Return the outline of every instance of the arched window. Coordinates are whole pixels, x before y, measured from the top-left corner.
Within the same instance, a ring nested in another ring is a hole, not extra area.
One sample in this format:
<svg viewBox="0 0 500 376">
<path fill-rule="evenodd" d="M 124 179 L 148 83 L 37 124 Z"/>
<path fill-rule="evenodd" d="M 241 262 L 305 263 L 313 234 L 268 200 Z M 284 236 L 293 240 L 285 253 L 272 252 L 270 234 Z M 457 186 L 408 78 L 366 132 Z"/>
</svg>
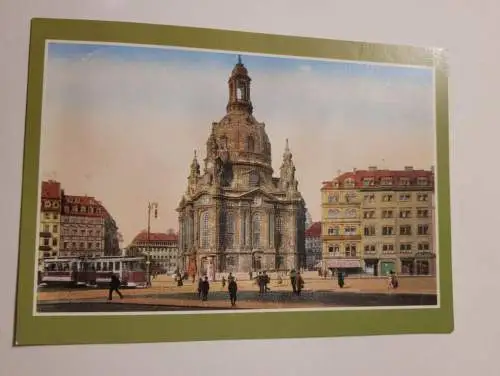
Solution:
<svg viewBox="0 0 500 376">
<path fill-rule="evenodd" d="M 328 235 L 333 236 L 338 236 L 340 232 L 339 226 L 335 226 L 333 227 L 329 227 L 328 230 Z"/>
<path fill-rule="evenodd" d="M 209 246 L 209 216 L 208 212 L 204 212 L 201 214 L 200 221 L 200 244 L 201 248 L 208 248 Z"/>
<path fill-rule="evenodd" d="M 280 248 L 282 244 L 283 240 L 283 219 L 280 214 L 276 218 L 275 236 L 275 240 L 276 248 Z"/>
<path fill-rule="evenodd" d="M 259 185 L 259 181 L 260 179 L 259 174 L 255 171 L 251 171 L 249 174 L 249 186 L 252 187 L 256 187 Z"/>
<path fill-rule="evenodd" d="M 346 217 L 351 218 L 353 218 L 357 216 L 356 210 L 354 209 L 350 209 L 346 210 Z"/>
<path fill-rule="evenodd" d="M 329 209 L 328 212 L 328 218 L 335 218 L 339 217 L 340 211 L 337 209 Z"/>
<path fill-rule="evenodd" d="M 226 217 L 225 222 L 226 229 L 225 238 L 225 244 L 228 248 L 232 248 L 234 244 L 234 234 L 235 230 L 234 217 L 232 213 L 228 212 L 225 217 Z"/>
<path fill-rule="evenodd" d="M 252 233 L 253 237 L 252 245 L 255 249 L 256 248 L 260 246 L 260 235 L 261 219 L 259 214 L 258 213 L 253 216 L 252 227 L 253 231 Z"/>
<path fill-rule="evenodd" d="M 246 151 L 253 152 L 254 152 L 255 146 L 255 142 L 253 137 L 252 136 L 248 136 L 246 140 Z"/>
</svg>

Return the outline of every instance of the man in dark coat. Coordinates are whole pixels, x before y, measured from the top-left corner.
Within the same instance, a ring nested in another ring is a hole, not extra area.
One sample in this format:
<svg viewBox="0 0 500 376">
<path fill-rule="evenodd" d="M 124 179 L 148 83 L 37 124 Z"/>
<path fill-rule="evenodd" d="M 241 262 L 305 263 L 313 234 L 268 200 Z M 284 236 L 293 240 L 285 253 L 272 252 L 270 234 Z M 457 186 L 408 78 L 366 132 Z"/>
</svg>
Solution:
<svg viewBox="0 0 500 376">
<path fill-rule="evenodd" d="M 230 298 L 231 304 L 231 306 L 235 306 L 237 298 L 237 291 L 238 289 L 236 281 L 234 277 L 230 279 L 229 278 L 228 290 Z"/>
<path fill-rule="evenodd" d="M 292 287 L 293 293 L 297 293 L 296 275 L 296 273 L 295 269 L 292 269 L 290 272 L 290 280 Z"/>
<path fill-rule="evenodd" d="M 209 287 L 209 283 L 207 275 L 206 277 L 205 275 L 204 279 L 201 284 L 201 289 L 202 301 L 206 301 L 208 297 Z"/>
<path fill-rule="evenodd" d="M 115 274 L 111 274 L 111 279 L 109 289 L 108 301 L 111 301 L 113 292 L 114 290 L 120 297 L 120 299 L 123 299 L 123 295 L 122 294 L 119 290 L 121 283 L 119 279 Z"/>
</svg>

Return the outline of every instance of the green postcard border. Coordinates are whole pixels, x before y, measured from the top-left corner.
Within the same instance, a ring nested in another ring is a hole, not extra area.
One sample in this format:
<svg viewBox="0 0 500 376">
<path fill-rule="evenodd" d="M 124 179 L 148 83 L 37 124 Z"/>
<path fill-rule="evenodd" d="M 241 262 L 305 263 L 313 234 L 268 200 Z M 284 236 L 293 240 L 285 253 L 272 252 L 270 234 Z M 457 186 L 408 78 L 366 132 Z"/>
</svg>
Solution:
<svg viewBox="0 0 500 376">
<path fill-rule="evenodd" d="M 442 49 L 376 44 L 209 29 L 117 22 L 34 18 L 31 22 L 28 81 L 24 151 L 16 314 L 14 345 L 51 345 L 74 344 L 164 342 L 214 340 L 290 338 L 432 333 L 450 333 L 454 329 L 452 284 L 449 159 L 448 102 L 448 72 L 445 55 Z M 334 59 L 392 63 L 436 67 L 436 91 L 438 220 L 440 308 L 318 311 L 307 311 L 166 315 L 76 316 L 33 316 L 36 231 L 37 227 L 39 158 L 45 43 L 48 39 L 180 46 L 187 47 Z"/>
</svg>

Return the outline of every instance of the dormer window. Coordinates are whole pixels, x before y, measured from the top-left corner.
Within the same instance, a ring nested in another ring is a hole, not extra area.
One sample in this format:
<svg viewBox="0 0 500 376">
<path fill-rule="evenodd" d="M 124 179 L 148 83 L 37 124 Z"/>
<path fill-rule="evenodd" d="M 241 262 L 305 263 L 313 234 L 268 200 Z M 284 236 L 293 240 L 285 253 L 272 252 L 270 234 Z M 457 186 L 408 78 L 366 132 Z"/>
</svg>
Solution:
<svg viewBox="0 0 500 376">
<path fill-rule="evenodd" d="M 417 180 L 417 184 L 420 186 L 424 186 L 428 185 L 428 179 L 424 177 L 419 177 Z"/>
<path fill-rule="evenodd" d="M 401 186 L 406 186 L 410 185 L 410 179 L 408 178 L 400 178 L 399 182 Z"/>
<path fill-rule="evenodd" d="M 347 187 L 353 187 L 354 185 L 354 179 L 350 178 L 349 178 L 344 181 L 344 186 Z"/>
<path fill-rule="evenodd" d="M 364 178 L 363 181 L 363 185 L 364 187 L 373 186 L 374 184 L 374 178 Z"/>
<path fill-rule="evenodd" d="M 338 196 L 334 194 L 330 194 L 329 196 L 328 194 L 328 203 L 332 204 L 333 203 L 337 203 L 338 201 Z"/>
<path fill-rule="evenodd" d="M 385 177 L 381 179 L 381 185 L 388 186 L 392 185 L 393 183 L 392 177 Z"/>
</svg>

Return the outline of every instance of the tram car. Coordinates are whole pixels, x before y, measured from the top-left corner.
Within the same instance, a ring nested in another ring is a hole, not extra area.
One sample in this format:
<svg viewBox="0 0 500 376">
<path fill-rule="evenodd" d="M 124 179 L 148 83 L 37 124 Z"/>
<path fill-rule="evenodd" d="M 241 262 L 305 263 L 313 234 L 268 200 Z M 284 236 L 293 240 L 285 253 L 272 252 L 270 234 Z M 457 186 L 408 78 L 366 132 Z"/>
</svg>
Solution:
<svg viewBox="0 0 500 376">
<path fill-rule="evenodd" d="M 94 287 L 109 286 L 112 274 L 117 275 L 120 280 L 123 287 L 147 287 L 147 276 L 145 258 L 141 257 L 105 256 L 103 257 L 88 258 L 62 257 L 52 257 L 41 260 L 38 276 L 38 284 L 48 286 L 61 285 L 70 287 L 83 286 Z"/>
</svg>

